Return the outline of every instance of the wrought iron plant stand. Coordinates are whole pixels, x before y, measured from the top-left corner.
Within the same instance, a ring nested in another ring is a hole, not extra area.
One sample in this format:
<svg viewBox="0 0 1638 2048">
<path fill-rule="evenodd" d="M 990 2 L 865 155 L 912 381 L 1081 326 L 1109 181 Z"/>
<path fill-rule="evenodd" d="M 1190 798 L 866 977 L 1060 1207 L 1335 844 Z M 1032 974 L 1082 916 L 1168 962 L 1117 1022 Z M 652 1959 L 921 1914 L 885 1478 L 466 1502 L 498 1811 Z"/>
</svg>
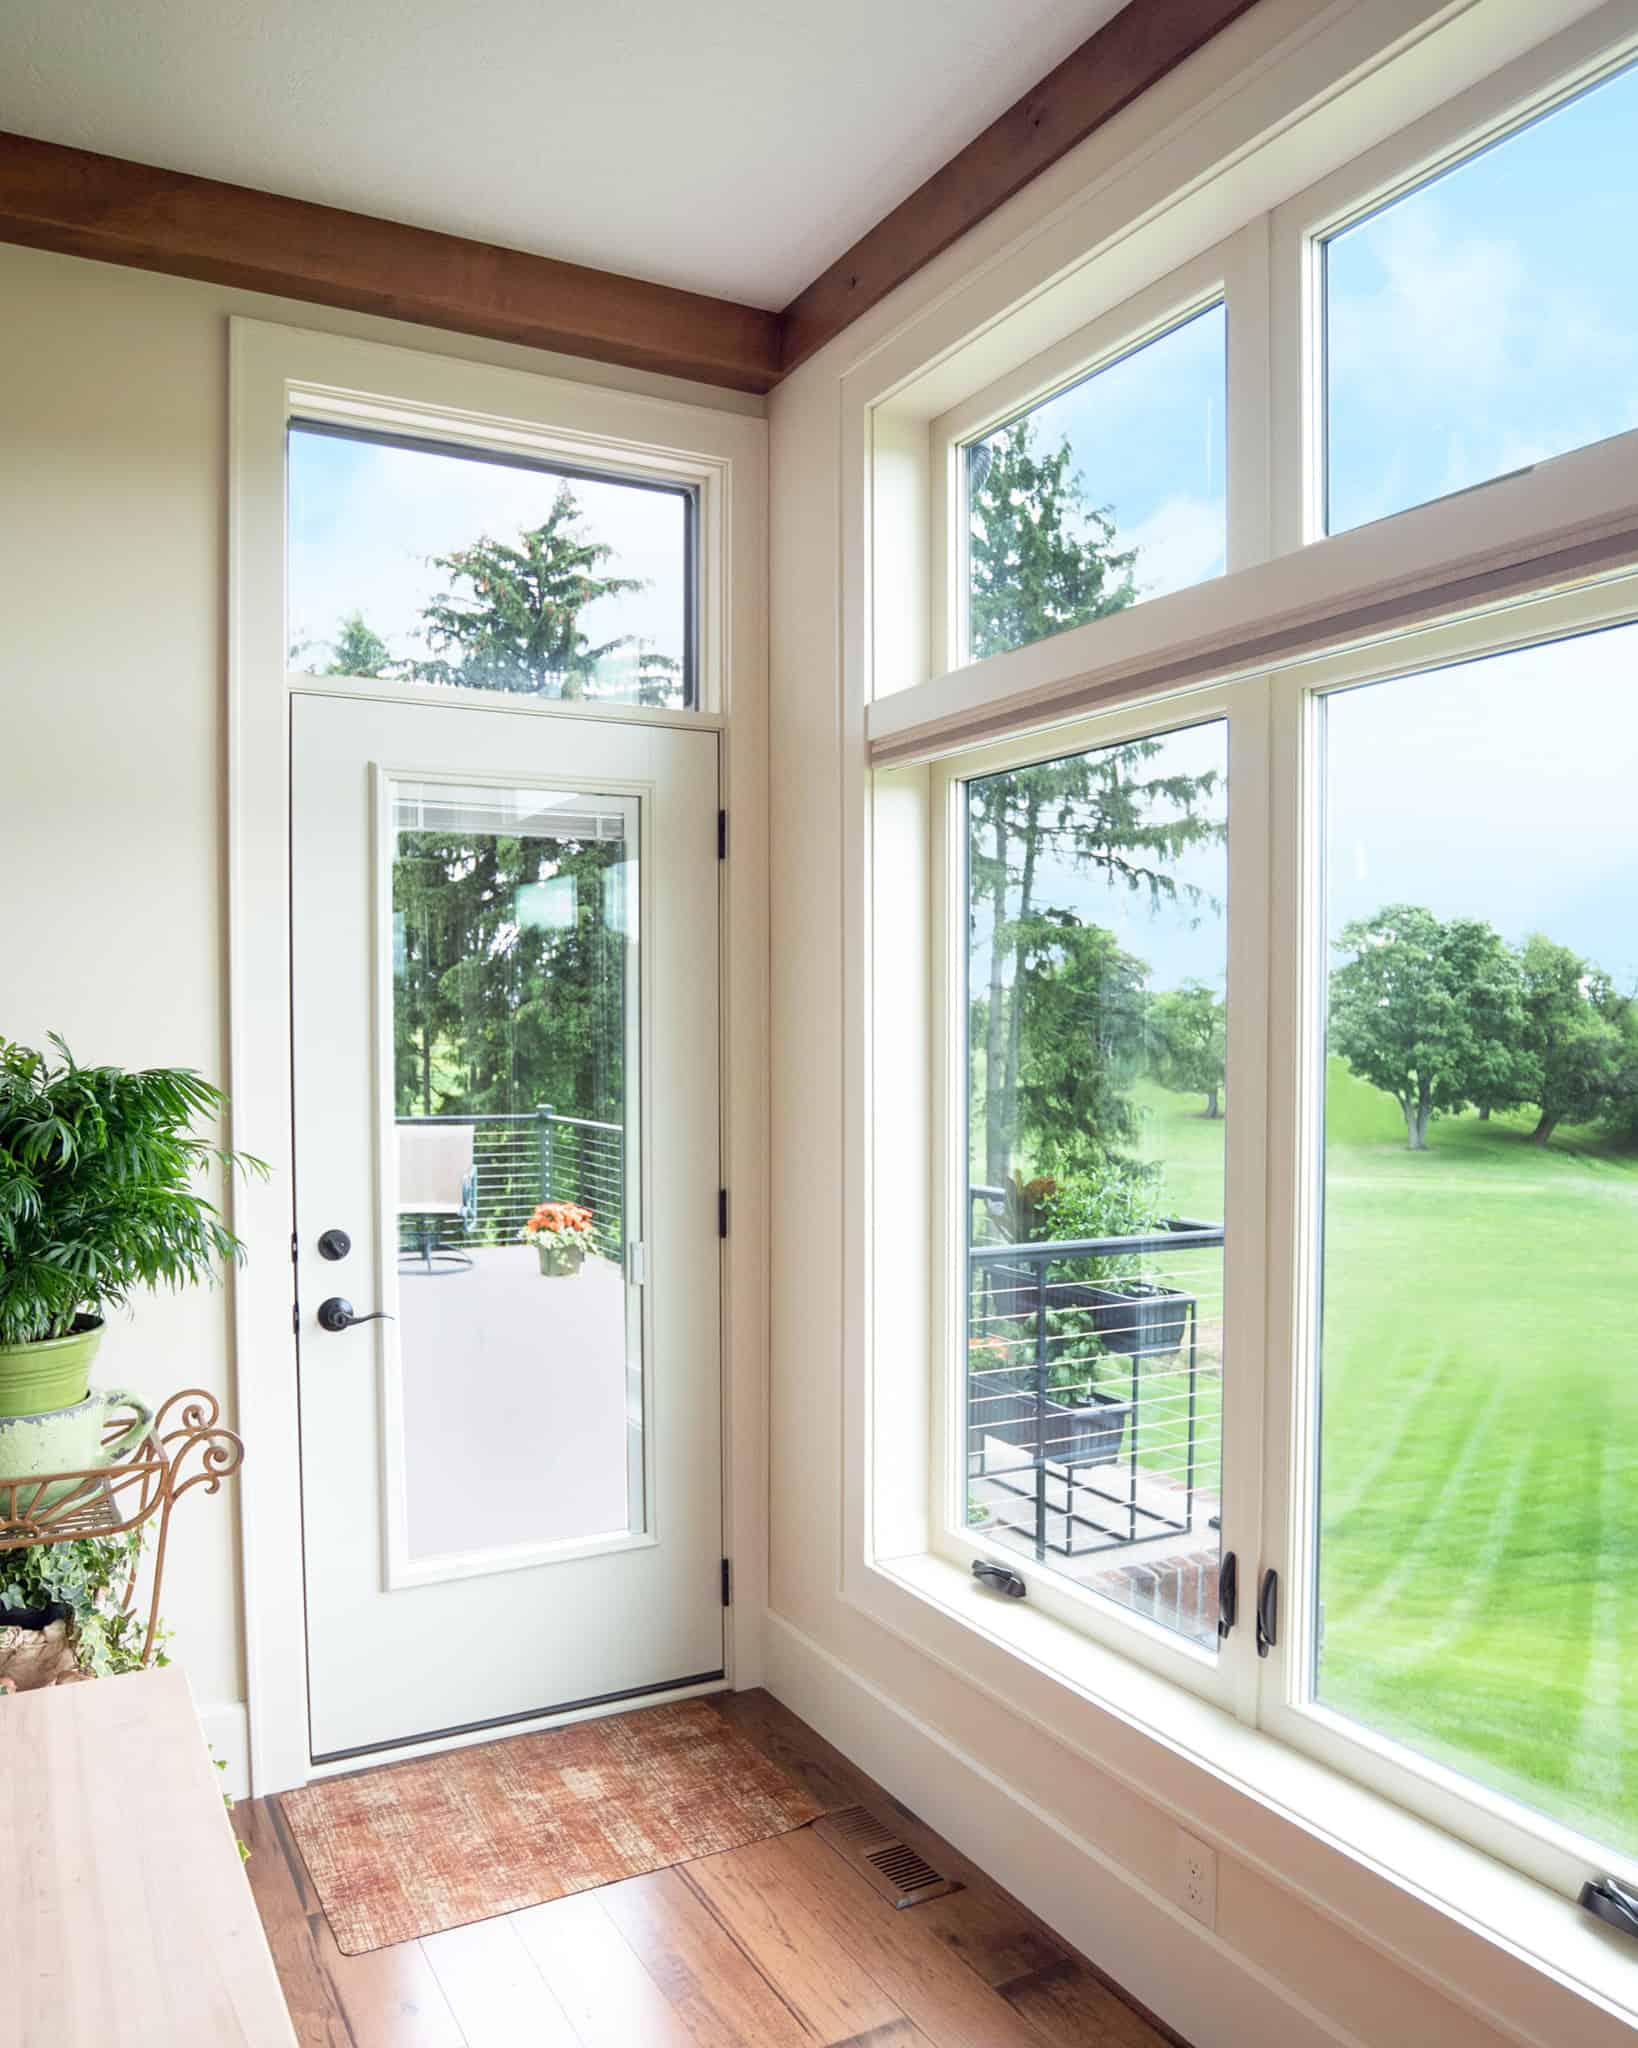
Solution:
<svg viewBox="0 0 1638 2048">
<path fill-rule="evenodd" d="M 181 1497 L 199 1486 L 214 1494 L 241 1465 L 244 1453 L 240 1437 L 220 1424 L 220 1404 L 212 1394 L 196 1389 L 174 1393 L 156 1413 L 150 1427 L 134 1449 L 117 1461 L 83 1469 L 0 1479 L 0 1553 L 82 1539 L 116 1536 L 154 1523 L 157 1533 L 141 1661 L 150 1663 L 156 1647 L 171 1515 Z M 123 1611 L 132 1612 L 144 1553 L 137 1547 L 120 1602 Z M 117 1441 L 130 1427 L 129 1412 L 111 1417 L 102 1435 L 105 1445 Z"/>
</svg>

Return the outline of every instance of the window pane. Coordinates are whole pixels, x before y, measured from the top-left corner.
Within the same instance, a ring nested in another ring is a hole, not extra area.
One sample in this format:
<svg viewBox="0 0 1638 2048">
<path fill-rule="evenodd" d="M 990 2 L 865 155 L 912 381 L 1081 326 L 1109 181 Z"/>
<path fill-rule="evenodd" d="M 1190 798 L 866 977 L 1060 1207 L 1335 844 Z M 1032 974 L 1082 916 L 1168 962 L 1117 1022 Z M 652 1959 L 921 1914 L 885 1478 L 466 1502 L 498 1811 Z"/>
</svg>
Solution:
<svg viewBox="0 0 1638 2048">
<path fill-rule="evenodd" d="M 1324 700 L 1329 1016 L 1323 1131 L 1323 1300 L 1316 1694 L 1324 1704 L 1595 1835 L 1638 1847 L 1638 1639 L 1629 1612 L 1638 1539 L 1638 1373 L 1631 1312 L 1638 1254 L 1638 820 L 1630 795 L 1638 750 L 1638 628 L 1630 627 L 1338 694 Z"/>
<path fill-rule="evenodd" d="M 693 702 L 691 492 L 557 472 L 539 466 L 330 430 L 297 421 L 288 434 L 290 665 L 309 672 L 385 677 L 556 698 L 580 698 L 684 708 Z"/>
<path fill-rule="evenodd" d="M 557 1543 L 643 1528 L 641 1300 L 625 1279 L 625 1245 L 641 1228 L 631 1209 L 637 1186 L 637 799 L 604 793 L 400 781 L 391 785 L 392 1039 L 403 1442 L 402 1482 L 411 1557 Z"/>
<path fill-rule="evenodd" d="M 1341 531 L 1638 426 L 1638 275 L 1624 258 L 1638 195 L 1638 73 L 1628 70 L 1325 243 L 1328 529 Z"/>
<path fill-rule="evenodd" d="M 1226 538 L 1225 451 L 1226 314 L 1220 302 L 964 449 L 967 507 L 968 658 L 974 660 L 1023 645 L 1224 572 Z"/>
<path fill-rule="evenodd" d="M 968 1531 L 1215 1649 L 1221 1416 L 1227 727 L 1220 721 L 977 779 L 967 784 L 968 1257 L 963 1504 Z"/>
</svg>

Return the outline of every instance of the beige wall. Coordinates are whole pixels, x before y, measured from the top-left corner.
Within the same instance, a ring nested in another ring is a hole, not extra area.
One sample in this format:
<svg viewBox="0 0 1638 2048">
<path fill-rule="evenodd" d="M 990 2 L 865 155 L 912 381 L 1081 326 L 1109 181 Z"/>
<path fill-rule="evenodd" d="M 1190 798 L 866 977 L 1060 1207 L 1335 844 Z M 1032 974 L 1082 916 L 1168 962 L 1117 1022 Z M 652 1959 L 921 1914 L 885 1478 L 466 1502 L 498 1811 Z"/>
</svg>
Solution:
<svg viewBox="0 0 1638 2048">
<path fill-rule="evenodd" d="M 187 1064 L 220 1082 L 225 1064 L 224 762 L 228 315 L 242 314 L 759 414 L 762 401 L 575 360 L 19 248 L 0 246 L 0 794 L 5 943 L 0 958 L 0 1034 L 38 1045 L 55 1029 L 84 1061 Z M 193 1497 L 179 1513 L 164 1608 L 217 1749 L 235 1751 L 244 1689 L 234 1500 Z M 228 1311 L 223 1293 L 144 1298 L 106 1339 L 98 1377 L 154 1394 L 200 1384 L 231 1402 Z M 259 1134 L 244 1128 L 236 1141 L 254 1152 Z"/>
</svg>

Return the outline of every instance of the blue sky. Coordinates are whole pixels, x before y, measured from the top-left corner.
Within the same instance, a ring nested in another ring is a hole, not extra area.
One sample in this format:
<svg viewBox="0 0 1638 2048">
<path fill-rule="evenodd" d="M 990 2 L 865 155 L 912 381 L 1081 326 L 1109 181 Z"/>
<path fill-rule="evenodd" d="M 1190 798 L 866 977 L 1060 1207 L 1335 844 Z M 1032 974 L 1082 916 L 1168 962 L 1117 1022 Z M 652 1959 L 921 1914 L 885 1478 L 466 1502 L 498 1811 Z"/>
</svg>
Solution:
<svg viewBox="0 0 1638 2048">
<path fill-rule="evenodd" d="M 1331 239 L 1325 257 L 1330 530 L 1340 531 L 1638 425 L 1638 264 L 1633 257 L 1638 198 L 1638 69 L 1620 75 Z M 1032 414 L 1043 446 L 1068 441 L 1090 503 L 1114 511 L 1117 545 L 1138 547 L 1137 581 L 1143 596 L 1167 593 L 1224 571 L 1226 318 L 1218 305 L 1047 401 Z"/>
<path fill-rule="evenodd" d="M 1483 918 L 1514 944 L 1538 930 L 1606 970 L 1624 992 L 1638 991 L 1638 624 L 1330 694 L 1325 707 L 1324 849 L 1327 939 L 1349 921 L 1399 901 L 1424 905 L 1438 916 Z M 1165 990 L 1193 978 L 1222 989 L 1226 961 L 1224 920 L 1210 907 L 1177 902 L 1158 907 L 1094 874 L 1054 863 L 1038 877 L 1037 898 L 1114 931 L 1124 949 L 1148 964 L 1150 987 Z M 1167 734 L 1146 774 L 1222 772 L 1228 743 L 1221 721 Z M 1174 865 L 1175 877 L 1221 903 L 1228 893 L 1225 852 L 1201 847 Z"/>
<path fill-rule="evenodd" d="M 1141 596 L 1161 595 L 1223 573 L 1226 530 L 1225 459 L 1226 311 L 1220 302 L 1044 403 L 1032 413 L 1037 445 L 1047 451 L 1067 440 L 1089 504 L 1113 512 L 1117 547 L 1139 549 L 1134 574 Z"/>
<path fill-rule="evenodd" d="M 1326 708 L 1327 872 L 1328 930 L 1397 900 L 1424 905 L 1439 915 L 1483 917 L 1512 942 L 1538 930 L 1602 966 L 1625 992 L 1638 989 L 1638 626 L 1629 626 L 1333 695 Z"/>
<path fill-rule="evenodd" d="M 550 473 L 293 429 L 289 438 L 289 618 L 292 643 L 317 642 L 301 665 L 322 668 L 340 619 L 357 609 L 399 657 L 427 652 L 416 629 L 421 608 L 449 585 L 429 558 L 469 545 L 482 534 L 506 541 L 548 517 L 559 483 Z M 684 503 L 681 496 L 617 483 L 574 479 L 570 485 L 582 510 L 585 535 L 611 543 L 617 551 L 602 573 L 644 578 L 646 590 L 601 600 L 583 613 L 583 628 L 595 645 L 629 633 L 651 642 L 658 653 L 680 658 L 684 643 Z"/>
<path fill-rule="evenodd" d="M 1339 531 L 1638 425 L 1638 269 L 1633 259 L 1638 193 L 1638 70 L 1629 70 L 1332 239 L 1325 251 L 1330 530 Z"/>
</svg>

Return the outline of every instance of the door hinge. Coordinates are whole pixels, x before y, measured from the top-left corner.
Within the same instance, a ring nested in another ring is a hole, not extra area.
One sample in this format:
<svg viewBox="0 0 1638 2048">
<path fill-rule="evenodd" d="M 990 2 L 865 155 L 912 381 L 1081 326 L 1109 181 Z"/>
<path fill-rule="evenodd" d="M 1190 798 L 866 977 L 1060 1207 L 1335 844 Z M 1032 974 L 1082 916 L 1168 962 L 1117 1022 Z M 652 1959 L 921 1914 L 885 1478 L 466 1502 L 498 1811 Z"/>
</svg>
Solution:
<svg viewBox="0 0 1638 2048">
<path fill-rule="evenodd" d="M 1270 1648 L 1277 1644 L 1278 1600 L 1278 1575 L 1276 1569 L 1268 1568 L 1263 1573 L 1258 1592 L 1256 1618 L 1256 1638 L 1257 1652 L 1260 1657 L 1266 1657 Z"/>
<path fill-rule="evenodd" d="M 728 1191 L 724 1188 L 720 1188 L 718 1198 L 718 1237 L 725 1239 L 728 1234 Z"/>
<path fill-rule="evenodd" d="M 300 1332 L 300 1310 L 299 1301 L 293 1300 L 292 1307 L 292 1334 L 299 1336 Z"/>
<path fill-rule="evenodd" d="M 1235 1625 L 1237 1617 L 1237 1554 L 1230 1551 L 1225 1553 L 1220 1563 L 1218 1593 L 1218 1614 L 1217 1632 L 1219 1639 L 1226 1639 Z"/>
<path fill-rule="evenodd" d="M 290 1255 L 292 1264 L 297 1264 L 299 1257 L 299 1234 L 293 1230 L 290 1241 Z"/>
<path fill-rule="evenodd" d="M 720 1563 L 721 1581 L 721 1604 L 725 1609 L 732 1604 L 731 1560 L 724 1556 Z"/>
<path fill-rule="evenodd" d="M 723 860 L 727 857 L 728 837 L 728 815 L 725 809 L 719 809 L 717 816 L 717 852 L 719 860 Z"/>
</svg>

